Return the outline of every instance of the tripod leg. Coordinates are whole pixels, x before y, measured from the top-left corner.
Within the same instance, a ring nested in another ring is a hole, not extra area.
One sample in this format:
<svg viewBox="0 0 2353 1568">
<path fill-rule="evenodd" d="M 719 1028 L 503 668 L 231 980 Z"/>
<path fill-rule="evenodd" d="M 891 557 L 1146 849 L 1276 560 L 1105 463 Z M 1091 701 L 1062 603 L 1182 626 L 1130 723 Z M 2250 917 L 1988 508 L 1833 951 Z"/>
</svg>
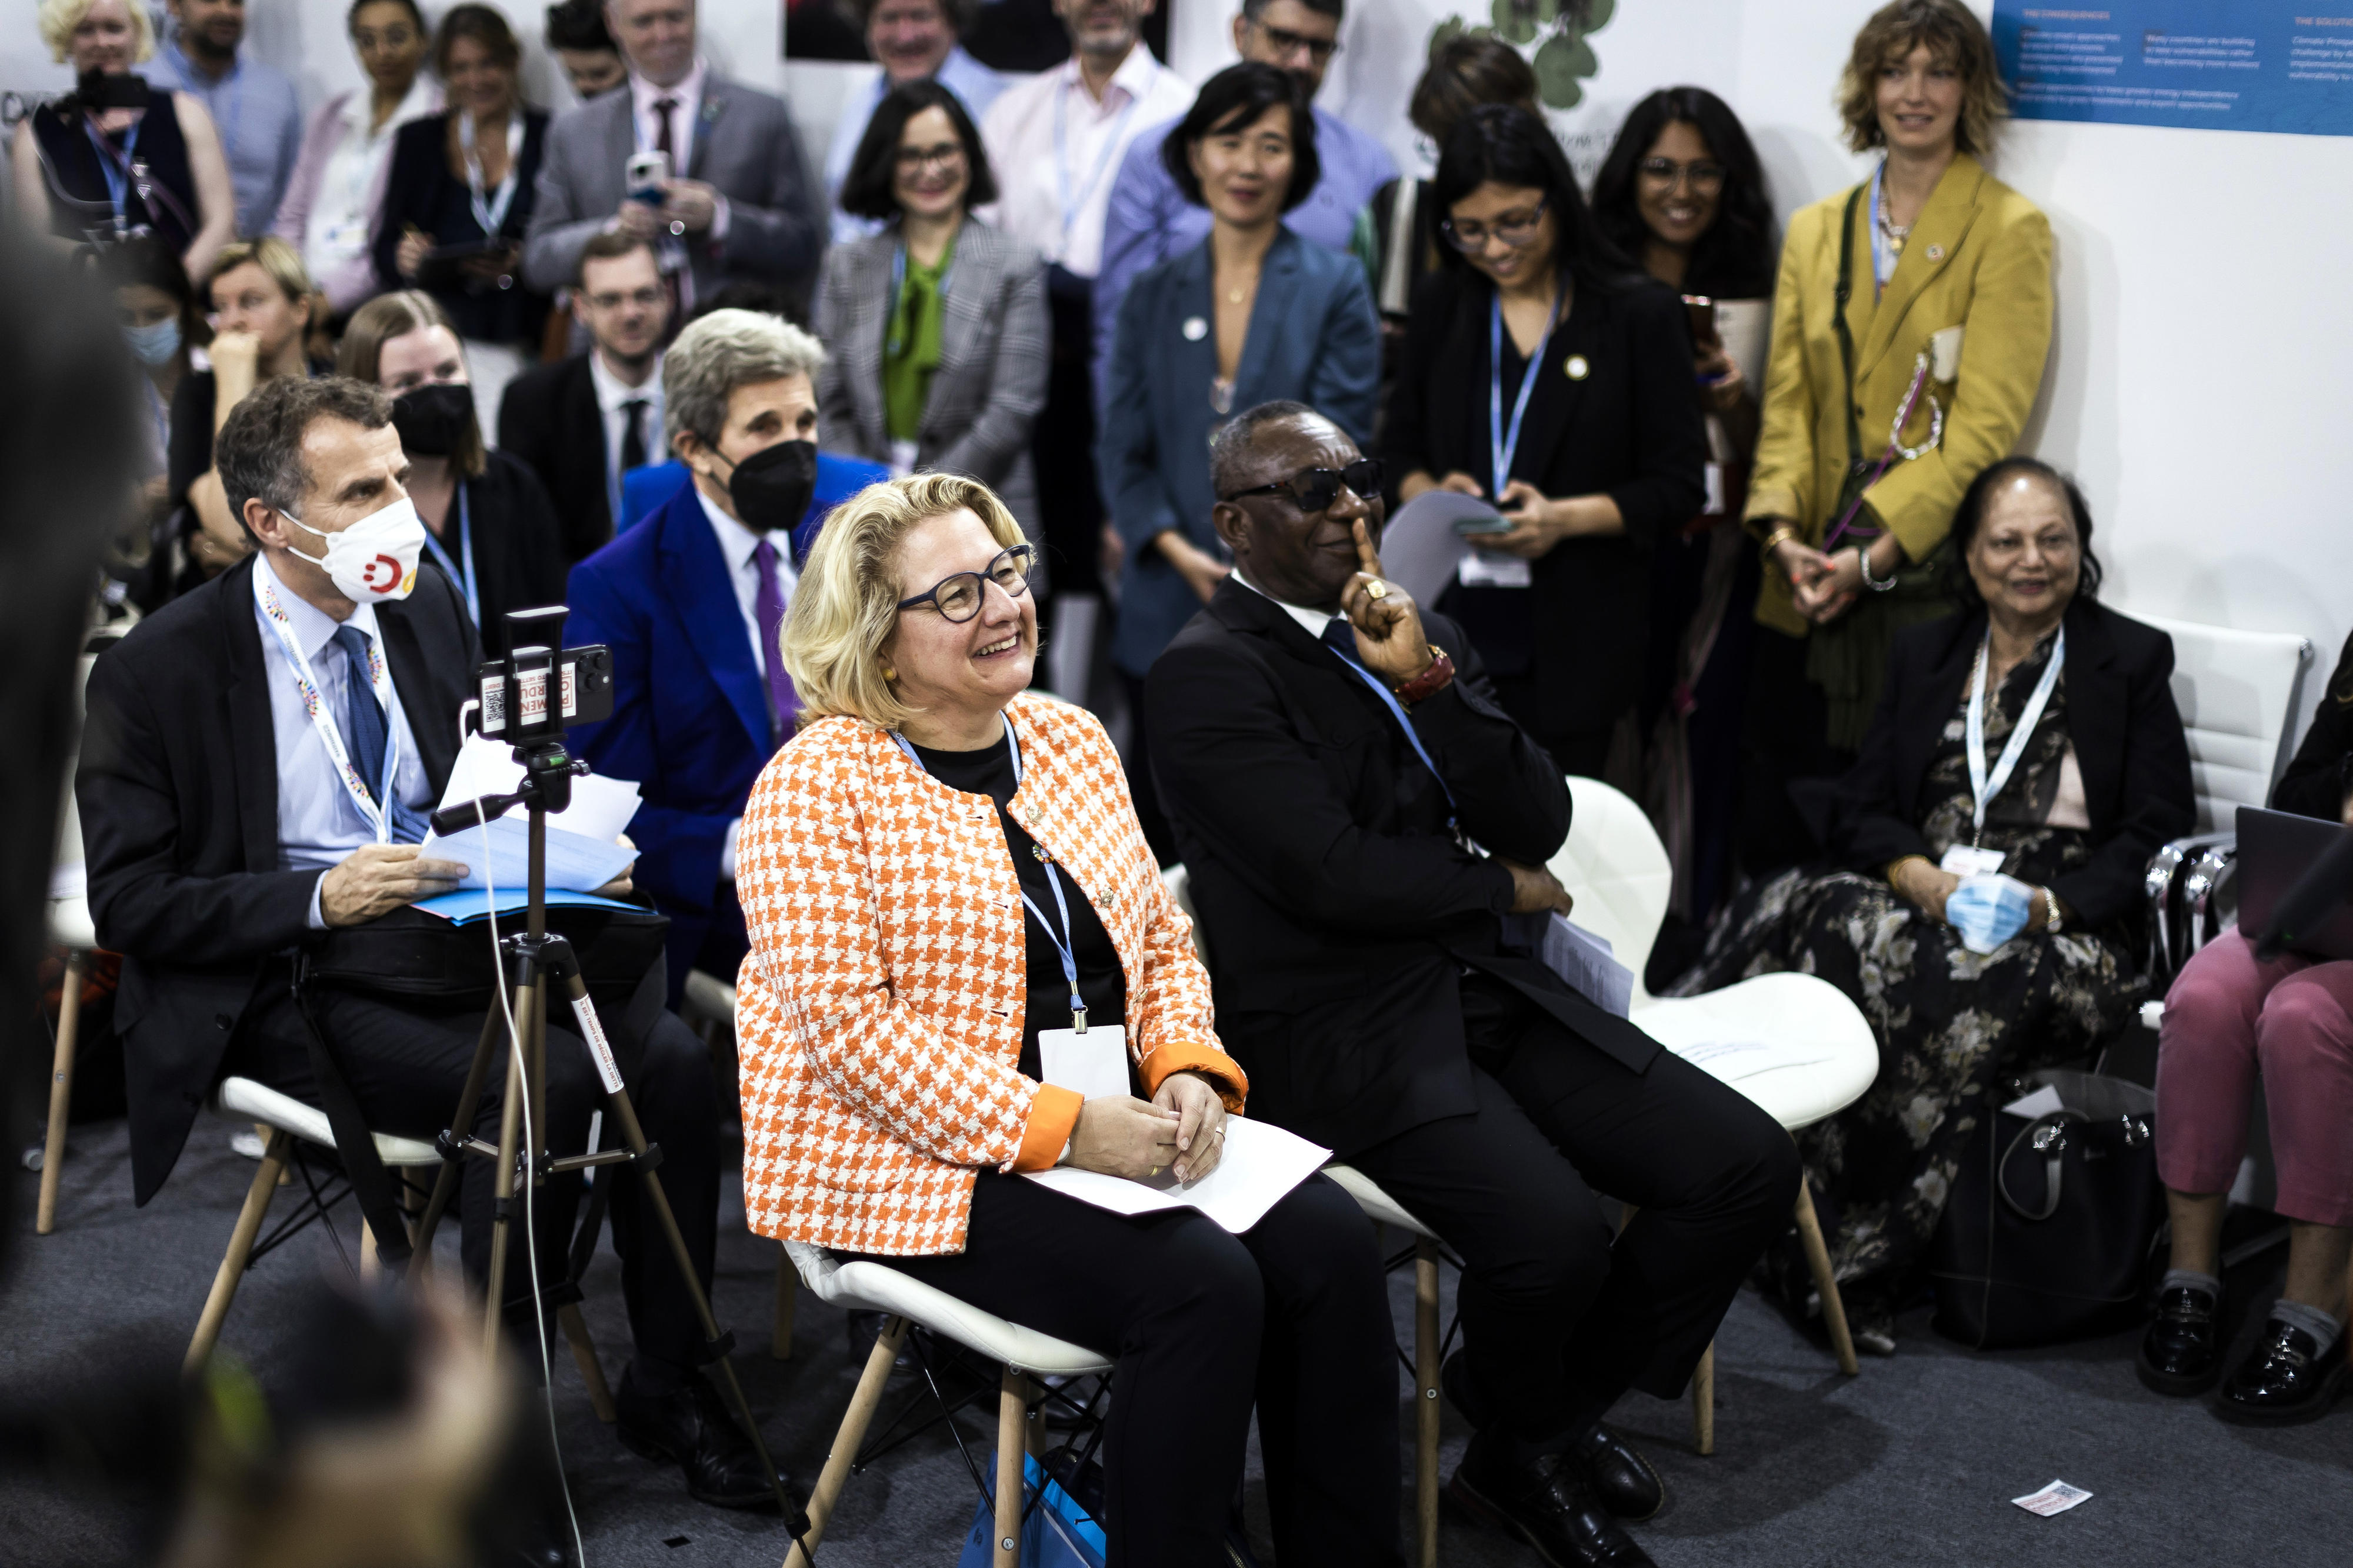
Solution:
<svg viewBox="0 0 2353 1568">
<path fill-rule="evenodd" d="M 504 1016 L 495 1005 L 488 1010 L 485 1025 L 461 1092 L 451 1129 L 461 1136 L 471 1131 L 495 1047 L 504 1037 Z M 449 1203 L 455 1198 L 461 1165 L 460 1160 L 445 1160 L 437 1174 L 427 1205 L 416 1228 L 415 1250 L 410 1270 L 411 1282 L 423 1280 L 428 1268 L 436 1229 Z"/>
<path fill-rule="evenodd" d="M 499 1155 L 495 1164 L 493 1231 L 489 1267 L 485 1331 L 485 1360 L 496 1362 L 509 1242 L 512 1233 L 509 1211 L 516 1191 L 517 1154 L 522 1143 L 521 1125 L 525 1087 L 522 1081 L 524 1053 L 510 1052 L 502 1100 Z M 534 1018 L 533 1005 L 539 986 L 534 983 L 517 989 L 516 1002 L 522 1019 Z"/>
<path fill-rule="evenodd" d="M 578 1303 L 570 1303 L 559 1309 L 558 1320 L 586 1383 L 592 1407 L 600 1422 L 609 1425 L 617 1422 L 617 1412 L 610 1388 Z"/>
</svg>

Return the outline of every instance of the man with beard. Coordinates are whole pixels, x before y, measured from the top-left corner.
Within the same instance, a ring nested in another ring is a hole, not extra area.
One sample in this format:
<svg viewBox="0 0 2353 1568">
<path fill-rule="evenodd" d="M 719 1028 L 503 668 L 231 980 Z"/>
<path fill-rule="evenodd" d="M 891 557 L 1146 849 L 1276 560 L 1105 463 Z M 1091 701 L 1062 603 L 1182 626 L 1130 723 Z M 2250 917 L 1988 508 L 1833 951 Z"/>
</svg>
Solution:
<svg viewBox="0 0 2353 1568">
<path fill-rule="evenodd" d="M 214 121 L 231 174 L 239 237 L 269 233 L 301 150 L 301 119 L 293 83 L 281 72 L 258 60 L 239 58 L 246 25 L 245 0 L 166 0 L 174 26 L 169 41 L 141 71 L 155 89 L 185 91 L 202 101 Z"/>
</svg>

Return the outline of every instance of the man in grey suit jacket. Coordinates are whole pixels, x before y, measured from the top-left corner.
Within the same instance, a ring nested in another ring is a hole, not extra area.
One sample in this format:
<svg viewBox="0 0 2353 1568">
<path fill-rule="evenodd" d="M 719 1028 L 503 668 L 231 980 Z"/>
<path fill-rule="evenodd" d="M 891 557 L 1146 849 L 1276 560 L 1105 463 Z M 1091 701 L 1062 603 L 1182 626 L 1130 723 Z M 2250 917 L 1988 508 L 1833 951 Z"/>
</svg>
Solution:
<svg viewBox="0 0 2353 1568">
<path fill-rule="evenodd" d="M 551 291 L 575 279 L 583 247 L 594 234 L 614 228 L 657 243 L 667 272 L 681 272 L 685 306 L 737 279 L 775 284 L 806 277 L 817 265 L 823 229 L 810 197 L 799 144 L 783 100 L 721 77 L 695 54 L 695 0 L 606 0 L 607 23 L 629 68 L 627 87 L 581 105 L 557 119 L 549 131 L 524 251 L 524 278 L 534 288 Z M 665 151 L 677 175 L 665 183 L 661 205 L 627 199 L 625 167 L 638 151 Z"/>
</svg>

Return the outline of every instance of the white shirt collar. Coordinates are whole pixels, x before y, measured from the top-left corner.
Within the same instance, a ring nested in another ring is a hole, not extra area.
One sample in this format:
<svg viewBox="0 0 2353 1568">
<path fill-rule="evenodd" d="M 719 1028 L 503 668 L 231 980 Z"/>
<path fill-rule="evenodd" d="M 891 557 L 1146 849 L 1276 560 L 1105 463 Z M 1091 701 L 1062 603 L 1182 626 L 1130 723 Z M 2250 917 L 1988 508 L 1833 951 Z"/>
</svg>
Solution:
<svg viewBox="0 0 2353 1568">
<path fill-rule="evenodd" d="M 707 61 L 698 55 L 687 75 L 679 81 L 667 87 L 658 86 L 631 68 L 628 73 L 633 111 L 641 120 L 651 114 L 654 104 L 663 98 L 676 98 L 682 107 L 691 109 L 699 103 L 707 73 Z"/>
<path fill-rule="evenodd" d="M 1240 568 L 1237 567 L 1232 574 L 1233 578 L 1243 586 L 1274 603 L 1314 637 L 1321 641 L 1329 624 L 1336 618 L 1345 619 L 1331 613 L 1318 611 L 1275 598 L 1251 582 Z"/>
<path fill-rule="evenodd" d="M 763 535 L 729 515 L 710 500 L 690 477 L 690 486 L 713 530 L 731 574 L 740 575 L 748 570 Z M 790 568 L 789 541 L 779 551 L 780 565 Z"/>
<path fill-rule="evenodd" d="M 598 351 L 592 347 L 588 354 L 592 380 L 601 411 L 609 414 L 618 411 L 623 404 L 634 399 L 641 399 L 659 411 L 664 405 L 661 378 L 662 353 L 657 352 L 652 367 L 645 382 L 634 388 L 620 381 L 605 364 Z"/>
<path fill-rule="evenodd" d="M 1141 100 L 1149 91 L 1161 68 L 1145 42 L 1139 38 L 1110 79 L 1097 112 L 1115 112 L 1124 100 L 1117 98 L 1112 89 L 1124 93 L 1129 100 Z M 1077 89 L 1082 100 L 1087 97 L 1077 55 L 1073 53 L 1061 68 L 1065 83 Z"/>
<path fill-rule="evenodd" d="M 429 69 L 420 69 L 410 89 L 377 136 L 388 140 L 410 121 L 439 112 L 442 107 L 441 89 Z M 372 115 L 372 91 L 364 87 L 344 94 L 337 100 L 341 119 L 349 132 L 364 141 L 369 136 Z"/>
<path fill-rule="evenodd" d="M 341 626 L 349 625 L 359 628 L 374 644 L 379 634 L 373 604 L 360 603 L 348 619 L 340 623 L 286 585 L 271 566 L 266 552 L 257 552 L 255 570 L 275 586 L 277 601 L 285 613 L 297 645 L 315 668 Z M 257 618 L 264 616 L 259 606 L 256 605 Z"/>
</svg>

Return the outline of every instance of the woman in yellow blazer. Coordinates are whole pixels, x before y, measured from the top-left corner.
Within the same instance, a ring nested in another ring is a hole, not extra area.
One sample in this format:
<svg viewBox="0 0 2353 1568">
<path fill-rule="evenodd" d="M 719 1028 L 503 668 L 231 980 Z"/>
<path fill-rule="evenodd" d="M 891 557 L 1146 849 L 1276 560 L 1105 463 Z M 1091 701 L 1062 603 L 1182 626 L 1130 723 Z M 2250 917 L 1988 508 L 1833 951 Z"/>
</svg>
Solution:
<svg viewBox="0 0 2353 1568">
<path fill-rule="evenodd" d="M 1761 435 L 1745 515 L 1766 556 L 1748 717 L 1742 852 L 1748 872 L 1758 875 L 1809 858 L 1812 839 L 1788 798 L 1792 781 L 1840 773 L 1852 763 L 1876 702 L 1894 630 L 1950 612 L 1928 560 L 1944 544 L 1957 501 L 1978 471 L 2013 450 L 2042 382 L 2052 326 L 2052 239 L 2046 216 L 1981 166 L 2004 100 L 1989 37 L 1962 0 L 1894 0 L 1859 32 L 1841 85 L 1841 106 L 1852 148 L 1885 150 L 1873 178 L 1799 211 L 1789 223 L 1780 262 Z"/>
<path fill-rule="evenodd" d="M 1223 1561 L 1220 1542 L 1256 1401 L 1278 1546 L 1285 1563 L 1401 1564 L 1393 1340 L 1372 1228 L 1341 1188 L 1313 1176 L 1239 1237 L 1192 1209 L 1126 1218 L 1018 1176 L 1061 1163 L 1135 1180 L 1200 1177 L 1216 1165 L 1249 1085 L 1214 1034 L 1208 979 L 1143 837 L 1115 750 L 1090 713 L 1029 691 L 1037 647 L 1032 547 L 996 494 L 976 480 L 928 473 L 870 487 L 828 519 L 790 603 L 779 646 L 802 708 L 800 733 L 770 762 L 753 791 L 739 837 L 738 879 L 752 947 L 737 983 L 747 1207 L 754 1232 L 878 1258 L 980 1309 L 1114 1357 L 1118 1372 L 1105 1441 L 1108 1562 L 1191 1568 Z M 1050 1045 L 1096 1046 L 1134 1092 L 1089 1097 L 1041 1082 L 1041 1031 L 1069 1031 Z"/>
</svg>

